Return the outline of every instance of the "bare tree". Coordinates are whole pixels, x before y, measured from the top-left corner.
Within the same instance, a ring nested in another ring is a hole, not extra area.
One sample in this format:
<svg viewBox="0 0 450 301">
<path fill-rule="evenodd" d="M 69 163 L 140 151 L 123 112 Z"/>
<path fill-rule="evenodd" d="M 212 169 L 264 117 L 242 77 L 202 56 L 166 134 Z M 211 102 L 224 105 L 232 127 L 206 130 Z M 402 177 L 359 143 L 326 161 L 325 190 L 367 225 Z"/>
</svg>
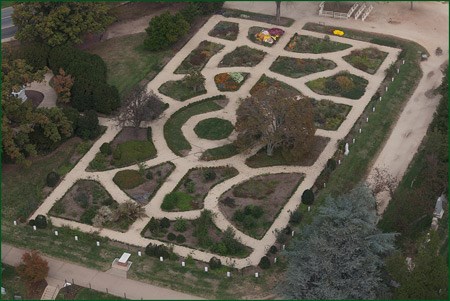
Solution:
<svg viewBox="0 0 450 301">
<path fill-rule="evenodd" d="M 281 1 L 275 1 L 276 3 L 276 22 L 279 26 L 280 25 L 281 9 Z"/>
<path fill-rule="evenodd" d="M 126 96 L 124 103 L 121 108 L 117 117 L 117 120 L 120 126 L 125 126 L 131 123 L 135 128 L 139 127 L 142 121 L 152 120 L 159 116 L 165 108 L 165 104 L 161 100 L 161 99 L 152 92 L 148 93 L 145 87 L 138 85 Z"/>
</svg>

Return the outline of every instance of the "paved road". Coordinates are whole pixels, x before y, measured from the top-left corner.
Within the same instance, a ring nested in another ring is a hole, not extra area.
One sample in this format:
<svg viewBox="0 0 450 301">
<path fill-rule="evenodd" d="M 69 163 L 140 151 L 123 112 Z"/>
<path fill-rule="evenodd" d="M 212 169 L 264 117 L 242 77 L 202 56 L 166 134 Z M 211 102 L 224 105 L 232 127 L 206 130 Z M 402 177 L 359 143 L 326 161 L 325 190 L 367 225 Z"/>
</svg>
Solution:
<svg viewBox="0 0 450 301">
<path fill-rule="evenodd" d="M 199 297 L 187 294 L 141 282 L 125 278 L 105 272 L 100 271 L 83 267 L 46 256 L 42 257 L 49 262 L 49 273 L 46 281 L 51 285 L 62 287 L 66 279 L 69 281 L 73 280 L 75 284 L 86 287 L 91 285 L 92 289 L 105 292 L 107 287 L 110 294 L 123 297 L 125 292 L 127 299 L 137 300 L 141 299 L 146 300 L 153 300 L 151 299 L 161 300 L 165 299 L 172 300 L 199 300 Z M 18 265 L 21 261 L 22 254 L 27 251 L 2 243 L 1 246 L 1 259 L 3 263 L 14 266 Z"/>
<path fill-rule="evenodd" d="M 1 37 L 3 41 L 3 39 L 12 38 L 17 31 L 17 27 L 14 26 L 12 19 L 13 8 L 12 7 L 8 7 L 1 10 Z"/>
</svg>

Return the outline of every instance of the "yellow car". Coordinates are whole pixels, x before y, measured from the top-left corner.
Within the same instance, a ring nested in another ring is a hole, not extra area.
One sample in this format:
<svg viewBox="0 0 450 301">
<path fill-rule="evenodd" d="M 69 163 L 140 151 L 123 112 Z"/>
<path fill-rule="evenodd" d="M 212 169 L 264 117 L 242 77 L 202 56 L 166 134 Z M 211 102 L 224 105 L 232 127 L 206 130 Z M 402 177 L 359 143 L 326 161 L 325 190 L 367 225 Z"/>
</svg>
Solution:
<svg viewBox="0 0 450 301">
<path fill-rule="evenodd" d="M 335 30 L 334 29 L 333 34 L 339 36 L 343 36 L 344 34 L 344 32 L 340 30 Z"/>
</svg>

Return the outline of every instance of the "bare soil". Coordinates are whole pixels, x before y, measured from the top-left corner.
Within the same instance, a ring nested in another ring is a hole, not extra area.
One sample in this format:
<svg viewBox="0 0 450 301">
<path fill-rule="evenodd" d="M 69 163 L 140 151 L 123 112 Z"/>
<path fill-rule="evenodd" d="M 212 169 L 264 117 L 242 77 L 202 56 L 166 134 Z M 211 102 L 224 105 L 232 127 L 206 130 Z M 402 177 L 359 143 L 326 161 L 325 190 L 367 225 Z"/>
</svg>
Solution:
<svg viewBox="0 0 450 301">
<path fill-rule="evenodd" d="M 348 13 L 348 12 L 352 6 L 353 6 L 354 2 L 331 2 L 325 1 L 324 6 L 324 10 L 326 11 L 330 11 L 342 13 Z"/>
<path fill-rule="evenodd" d="M 124 127 L 116 137 L 115 137 L 111 143 L 111 147 L 114 149 L 118 144 L 129 141 L 133 140 L 146 141 L 147 139 L 147 130 L 148 129 L 144 128 Z"/>
<path fill-rule="evenodd" d="M 145 178 L 145 182 L 137 187 L 130 189 L 124 190 L 129 196 L 140 204 L 145 205 L 149 203 L 151 199 L 160 187 L 166 178 L 171 174 L 175 167 L 171 162 L 166 162 L 156 166 L 146 169 L 146 174 L 150 172 L 152 173 L 153 177 L 152 179 Z"/>
<path fill-rule="evenodd" d="M 267 230 L 272 224 L 274 220 L 286 202 L 301 182 L 304 176 L 302 173 L 284 173 L 280 174 L 273 174 L 257 176 L 230 189 L 219 198 L 219 209 L 230 222 L 238 229 L 254 237 L 259 238 L 263 236 Z M 264 211 L 261 222 L 259 223 L 260 227 L 253 229 L 251 233 L 240 224 L 233 220 L 234 213 L 239 209 L 243 210 L 248 205 L 252 205 L 261 206 Z M 254 180 L 269 184 L 269 183 L 273 186 L 272 192 L 259 199 L 248 197 L 240 197 L 236 196 L 236 189 L 242 188 L 240 186 L 248 184 L 249 181 L 256 181 Z M 224 204 L 223 201 L 227 198 L 231 198 L 235 200 L 235 206 L 231 207 Z"/>
</svg>

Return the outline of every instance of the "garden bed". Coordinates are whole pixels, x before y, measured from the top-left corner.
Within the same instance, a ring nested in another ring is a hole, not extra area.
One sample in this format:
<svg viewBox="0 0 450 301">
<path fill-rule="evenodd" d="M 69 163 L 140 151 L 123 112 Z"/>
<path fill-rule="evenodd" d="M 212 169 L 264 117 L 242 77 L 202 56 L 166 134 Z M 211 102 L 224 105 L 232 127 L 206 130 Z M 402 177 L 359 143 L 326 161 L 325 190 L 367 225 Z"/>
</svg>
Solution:
<svg viewBox="0 0 450 301">
<path fill-rule="evenodd" d="M 300 173 L 288 173 L 284 174 L 273 174 L 256 176 L 244 182 L 233 187 L 223 194 L 219 199 L 219 208 L 224 215 L 237 229 L 250 236 L 259 239 L 263 237 L 266 232 L 270 227 L 282 208 L 292 195 L 303 179 L 304 175 Z"/>
<path fill-rule="evenodd" d="M 314 140 L 310 148 L 310 152 L 298 160 L 288 160 L 284 157 L 280 148 L 276 148 L 273 152 L 273 156 L 268 156 L 264 147 L 254 155 L 246 159 L 245 163 L 250 167 L 255 168 L 265 167 L 272 166 L 281 166 L 285 165 L 292 166 L 309 166 L 313 165 L 328 143 L 330 139 L 325 137 L 318 136 L 314 136 Z"/>
<path fill-rule="evenodd" d="M 279 39 L 283 36 L 284 32 L 284 31 L 278 28 L 266 28 L 257 26 L 253 26 L 249 28 L 248 35 L 248 39 L 254 43 L 268 47 L 271 47 L 276 44 Z"/>
<path fill-rule="evenodd" d="M 333 61 L 325 59 L 305 59 L 295 58 L 291 57 L 279 56 L 270 67 L 271 71 L 293 78 L 300 78 L 300 77 L 315 73 L 334 69 L 337 65 Z"/>
<path fill-rule="evenodd" d="M 240 46 L 236 48 L 231 52 L 226 54 L 220 62 L 218 66 L 221 67 L 251 67 L 255 66 L 261 62 L 264 58 L 267 53 L 263 51 L 252 48 L 246 46 Z"/>
<path fill-rule="evenodd" d="M 161 85 L 158 90 L 160 93 L 179 101 L 184 101 L 197 96 L 207 93 L 204 84 L 194 89 L 188 82 L 185 78 L 175 81 L 168 81 Z"/>
<path fill-rule="evenodd" d="M 165 124 L 164 127 L 164 136 L 168 146 L 177 156 L 185 156 L 191 150 L 191 146 L 184 136 L 181 129 L 188 119 L 195 115 L 203 114 L 203 113 L 220 110 L 224 107 L 228 101 L 226 97 L 222 95 L 213 97 L 196 102 L 184 107 L 172 114 Z"/>
<path fill-rule="evenodd" d="M 344 60 L 354 67 L 370 74 L 375 74 L 387 56 L 389 54 L 374 47 L 370 47 L 359 50 L 354 50 L 348 55 L 343 57 Z"/>
<path fill-rule="evenodd" d="M 124 300 L 126 299 L 117 296 L 102 292 L 83 287 L 76 284 L 72 283 L 72 285 L 61 288 L 57 295 L 55 300 Z"/>
<path fill-rule="evenodd" d="M 331 101 L 327 100 L 321 100 L 309 99 L 311 100 L 314 112 L 314 119 L 315 127 L 325 130 L 337 130 L 342 123 L 346 118 L 351 109 L 351 106 L 335 103 Z"/>
<path fill-rule="evenodd" d="M 170 221 L 166 219 L 159 220 L 152 218 L 142 232 L 142 235 L 147 238 L 151 238 L 178 244 L 192 248 L 214 253 L 225 256 L 246 258 L 250 253 L 252 249 L 244 245 L 234 238 L 234 232 L 230 229 L 224 232 L 217 228 L 212 219 L 212 212 L 204 210 L 199 218 L 191 220 L 178 219 L 174 221 Z"/>
<path fill-rule="evenodd" d="M 298 95 L 302 95 L 302 93 L 298 90 L 291 86 L 283 82 L 277 80 L 273 78 L 268 77 L 264 74 L 263 74 L 256 84 L 251 88 L 250 93 L 252 95 L 258 91 L 262 89 L 266 90 L 271 88 L 272 87 L 276 87 L 285 91 L 286 94 L 289 94 L 293 96 Z"/>
<path fill-rule="evenodd" d="M 182 62 L 179 67 L 175 70 L 174 74 L 187 74 L 193 71 L 201 71 L 207 63 L 211 57 L 219 52 L 224 46 L 224 45 L 219 44 L 207 41 L 202 41 L 197 48 L 192 51 Z"/>
<path fill-rule="evenodd" d="M 102 147 L 103 151 L 98 152 L 93 160 L 89 163 L 88 171 L 101 171 L 130 165 L 156 157 L 156 149 L 152 141 L 151 128 L 144 128 L 124 127 L 114 139 L 111 143 L 107 143 Z"/>
<path fill-rule="evenodd" d="M 324 78 L 320 78 L 307 82 L 306 85 L 313 91 L 318 94 L 325 95 L 329 95 L 343 97 L 353 99 L 359 99 L 364 95 L 365 91 L 368 81 L 361 77 L 351 74 L 347 72 L 340 72 L 332 76 Z"/>
<path fill-rule="evenodd" d="M 67 192 L 61 199 L 56 202 L 49 212 L 49 215 L 78 222 L 84 224 L 93 225 L 93 220 L 98 213 L 100 208 L 106 206 L 112 211 L 118 208 L 118 204 L 104 188 L 100 183 L 90 180 L 78 180 Z M 125 219 L 120 219 L 116 221 L 105 223 L 103 227 L 118 231 L 125 232 L 133 221 Z"/>
<path fill-rule="evenodd" d="M 166 178 L 170 175 L 175 168 L 175 165 L 171 162 L 166 162 L 140 171 L 132 170 L 126 170 L 120 171 L 114 176 L 113 181 L 129 196 L 140 204 L 144 205 L 148 204 L 164 182 Z"/>
<path fill-rule="evenodd" d="M 201 156 L 201 160 L 207 161 L 224 159 L 232 157 L 238 154 L 239 152 L 235 145 L 232 143 L 210 149 L 206 150 Z"/>
<path fill-rule="evenodd" d="M 319 38 L 311 36 L 299 35 L 296 32 L 287 45 L 286 44 L 285 50 L 300 53 L 311 53 L 315 54 L 326 53 L 334 52 L 344 50 L 352 47 L 352 45 L 331 41 L 328 35 L 323 38 Z"/>
<path fill-rule="evenodd" d="M 236 40 L 239 32 L 239 24 L 234 22 L 222 21 L 220 21 L 220 22 L 216 24 L 212 30 L 208 33 L 208 35 L 214 37 L 233 41 Z"/>
<path fill-rule="evenodd" d="M 203 200 L 211 189 L 216 185 L 237 175 L 238 171 L 232 167 L 224 166 L 226 167 L 219 167 L 197 168 L 191 169 L 180 181 L 173 191 L 164 197 L 161 207 L 164 211 L 185 211 L 201 209 L 203 208 Z"/>
<path fill-rule="evenodd" d="M 230 72 L 226 73 L 220 73 L 216 75 L 215 74 L 214 81 L 219 91 L 225 92 L 236 91 L 242 86 L 249 75 L 249 73 L 243 72 Z"/>
<path fill-rule="evenodd" d="M 229 121 L 224 119 L 218 118 L 209 118 L 199 122 L 194 128 L 194 132 L 196 133 L 199 138 L 211 140 L 221 140 L 227 138 L 231 134 L 234 129 L 233 124 Z"/>
</svg>

